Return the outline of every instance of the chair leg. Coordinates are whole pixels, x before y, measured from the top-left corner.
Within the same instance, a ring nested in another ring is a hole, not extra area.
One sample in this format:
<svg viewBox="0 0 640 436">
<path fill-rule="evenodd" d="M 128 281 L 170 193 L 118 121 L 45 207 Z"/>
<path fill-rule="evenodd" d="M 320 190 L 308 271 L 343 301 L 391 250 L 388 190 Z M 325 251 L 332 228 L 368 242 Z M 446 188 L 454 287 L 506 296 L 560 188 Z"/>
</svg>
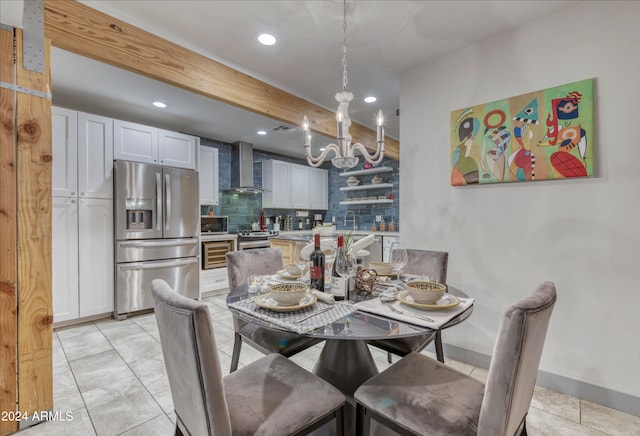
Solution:
<svg viewBox="0 0 640 436">
<path fill-rule="evenodd" d="M 370 419 L 363 406 L 359 403 L 357 403 L 356 408 L 356 420 L 355 425 L 356 423 L 355 434 L 357 436 L 368 436 L 370 431 Z"/>
<path fill-rule="evenodd" d="M 436 355 L 438 361 L 444 364 L 444 359 L 443 346 L 442 341 L 441 330 L 437 330 L 436 333 L 435 341 Z"/>
<path fill-rule="evenodd" d="M 335 416 L 336 436 L 344 436 L 344 406 L 345 408 L 344 404 L 342 407 L 337 410 Z"/>
<path fill-rule="evenodd" d="M 236 371 L 238 367 L 239 361 L 240 352 L 242 344 L 242 340 L 240 334 L 236 332 L 234 335 L 234 343 L 231 362 L 230 372 Z"/>
<path fill-rule="evenodd" d="M 175 436 L 183 436 L 183 434 L 181 430 L 179 428 L 178 424 L 176 424 L 175 431 Z"/>
<path fill-rule="evenodd" d="M 526 425 L 526 416 L 524 422 L 523 420 L 522 430 L 520 434 L 520 436 L 527 436 Z"/>
<path fill-rule="evenodd" d="M 392 360 L 392 354 L 391 352 L 387 352 L 387 360 L 389 364 L 393 363 Z"/>
</svg>

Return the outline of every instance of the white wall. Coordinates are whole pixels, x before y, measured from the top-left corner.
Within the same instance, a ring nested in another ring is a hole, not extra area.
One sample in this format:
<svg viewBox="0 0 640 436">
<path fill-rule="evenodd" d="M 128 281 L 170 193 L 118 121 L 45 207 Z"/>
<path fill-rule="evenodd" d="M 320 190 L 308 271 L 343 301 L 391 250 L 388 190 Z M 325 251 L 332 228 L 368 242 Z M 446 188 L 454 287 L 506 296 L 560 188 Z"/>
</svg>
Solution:
<svg viewBox="0 0 640 436">
<path fill-rule="evenodd" d="M 640 2 L 588 2 L 474 45 L 406 72 L 401 78 L 401 105 L 400 220 L 401 238 L 409 247 L 450 251 L 448 281 L 476 298 L 474 313 L 468 321 L 443 333 L 445 343 L 487 355 L 491 354 L 503 307 L 530 294 L 541 281 L 552 280 L 558 288 L 558 301 L 550 324 L 540 369 L 555 374 L 640 398 L 640 227 L 640 41 Z M 595 81 L 595 157 L 595 178 L 462 187 L 450 187 L 450 111 L 593 77 Z"/>
</svg>

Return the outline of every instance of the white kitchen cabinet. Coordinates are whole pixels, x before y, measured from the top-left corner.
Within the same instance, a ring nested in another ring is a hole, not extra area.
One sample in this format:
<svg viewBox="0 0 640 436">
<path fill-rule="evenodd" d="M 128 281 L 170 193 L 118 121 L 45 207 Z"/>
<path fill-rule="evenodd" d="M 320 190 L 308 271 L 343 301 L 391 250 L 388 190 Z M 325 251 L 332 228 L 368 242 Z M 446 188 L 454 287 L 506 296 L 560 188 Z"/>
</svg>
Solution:
<svg viewBox="0 0 640 436">
<path fill-rule="evenodd" d="M 290 189 L 291 183 L 291 167 L 290 163 L 273 160 L 267 160 L 262 162 L 262 186 L 264 190 L 263 195 L 263 207 L 268 208 L 287 208 L 291 207 L 291 193 Z"/>
<path fill-rule="evenodd" d="M 78 131 L 78 125 L 77 112 L 57 107 L 52 107 L 52 153 L 53 157 L 52 166 L 52 195 L 60 197 L 75 196 L 78 190 L 77 167 L 77 157 L 78 143 L 77 139 Z"/>
<path fill-rule="evenodd" d="M 52 298 L 54 318 L 54 322 L 66 321 L 78 318 L 79 314 L 78 281 L 78 211 L 76 198 L 62 197 L 52 197 Z"/>
<path fill-rule="evenodd" d="M 200 146 L 199 167 L 199 179 L 200 205 L 217 205 L 219 200 L 219 191 L 218 178 L 219 174 L 218 163 L 219 156 L 218 153 L 218 149 L 212 147 Z"/>
<path fill-rule="evenodd" d="M 81 198 L 78 202 L 78 251 L 79 255 L 78 270 L 79 284 L 78 288 L 79 308 L 79 316 L 82 317 L 112 312 L 114 308 L 114 276 L 113 201 L 106 199 Z"/>
<path fill-rule="evenodd" d="M 158 134 L 158 152 L 159 162 L 163 165 L 167 166 L 191 169 L 195 170 L 197 161 L 197 153 L 199 142 L 199 138 L 185 134 L 159 129 Z"/>
<path fill-rule="evenodd" d="M 309 167 L 309 194 L 310 208 L 315 209 L 328 210 L 328 171 L 322 169 Z"/>
<path fill-rule="evenodd" d="M 272 208 L 328 209 L 328 171 L 276 160 L 262 161 L 263 170 L 262 175 L 262 186 L 265 190 L 263 194 L 263 207 Z"/>
<path fill-rule="evenodd" d="M 119 160 L 124 160 L 147 163 L 158 163 L 158 129 L 156 128 L 128 122 L 119 120 L 114 120 L 114 159 Z"/>
<path fill-rule="evenodd" d="M 391 246 L 394 242 L 400 242 L 400 238 L 397 236 L 383 236 L 382 239 L 382 247 L 383 251 L 382 255 L 383 259 L 382 261 L 385 262 L 389 262 L 389 261 Z"/>
<path fill-rule="evenodd" d="M 200 290 L 201 294 L 209 292 L 221 291 L 229 288 L 227 267 L 204 270 L 200 270 Z"/>
<path fill-rule="evenodd" d="M 290 184 L 291 196 L 291 207 L 295 208 L 310 209 L 309 193 L 310 189 L 309 184 L 309 167 L 304 167 L 300 165 L 291 164 L 291 180 Z"/>
<path fill-rule="evenodd" d="M 113 204 L 111 199 L 100 199 L 64 197 L 53 197 L 52 230 L 52 291 L 54 323 L 72 320 L 83 317 L 113 312 L 114 303 L 113 266 Z"/>
<path fill-rule="evenodd" d="M 197 146 L 199 142 L 198 138 L 192 136 L 119 120 L 114 120 L 114 159 L 146 163 L 153 163 L 182 168 L 196 169 Z"/>
<path fill-rule="evenodd" d="M 113 165 L 113 120 L 105 117 L 79 112 L 78 117 L 78 169 L 77 173 L 78 183 L 78 192 L 80 197 L 101 198 L 113 198 L 113 185 L 112 181 Z"/>
<path fill-rule="evenodd" d="M 87 316 L 108 313 L 113 310 L 113 190 L 112 186 L 113 156 L 113 120 L 104 117 L 52 107 L 52 149 L 53 155 L 52 178 L 52 258 L 53 275 L 52 291 L 54 322 L 68 321 Z"/>
</svg>

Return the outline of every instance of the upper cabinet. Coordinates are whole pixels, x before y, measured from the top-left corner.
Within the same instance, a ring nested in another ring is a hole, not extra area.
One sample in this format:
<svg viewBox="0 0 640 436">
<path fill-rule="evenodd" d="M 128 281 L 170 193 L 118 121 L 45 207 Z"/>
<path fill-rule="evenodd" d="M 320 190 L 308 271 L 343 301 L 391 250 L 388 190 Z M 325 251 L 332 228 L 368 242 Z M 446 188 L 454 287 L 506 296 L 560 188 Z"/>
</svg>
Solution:
<svg viewBox="0 0 640 436">
<path fill-rule="evenodd" d="M 156 128 L 114 119 L 114 159 L 148 163 L 154 163 L 169 166 L 196 170 L 197 165 L 196 158 L 199 138 Z"/>
<path fill-rule="evenodd" d="M 199 181 L 200 203 L 202 205 L 217 205 L 219 201 L 219 189 L 218 180 L 219 176 L 218 163 L 218 149 L 212 147 L 200 146 L 199 167 Z"/>
<path fill-rule="evenodd" d="M 80 112 L 78 116 L 78 191 L 80 197 L 99 198 L 113 198 L 112 182 L 113 162 L 113 119 Z"/>
<path fill-rule="evenodd" d="M 52 177 L 52 195 L 56 197 L 112 198 L 113 138 L 113 123 L 111 119 L 95 115 L 52 107 L 52 150 L 53 154 Z"/>
<path fill-rule="evenodd" d="M 58 197 L 77 196 L 77 157 L 78 145 L 77 141 L 78 129 L 78 123 L 77 112 L 57 107 L 52 107 L 52 153 L 53 157 L 52 168 L 52 195 Z"/>
<path fill-rule="evenodd" d="M 312 209 L 328 210 L 328 174 L 326 170 L 274 160 L 267 160 L 262 162 L 263 170 L 262 174 L 263 178 L 262 187 L 266 190 L 263 194 L 263 207 L 270 208 L 289 208 Z"/>
<path fill-rule="evenodd" d="M 290 163 L 273 160 L 267 160 L 262 162 L 262 186 L 265 191 L 263 193 L 263 207 L 268 208 L 287 208 L 291 207 L 291 165 Z"/>
</svg>

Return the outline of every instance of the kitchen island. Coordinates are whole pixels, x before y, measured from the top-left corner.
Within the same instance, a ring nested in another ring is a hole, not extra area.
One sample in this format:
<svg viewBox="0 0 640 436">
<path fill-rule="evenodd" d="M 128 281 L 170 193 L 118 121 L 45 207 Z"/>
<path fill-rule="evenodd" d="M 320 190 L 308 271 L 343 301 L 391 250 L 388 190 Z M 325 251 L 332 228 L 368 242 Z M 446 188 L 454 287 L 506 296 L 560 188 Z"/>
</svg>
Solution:
<svg viewBox="0 0 640 436">
<path fill-rule="evenodd" d="M 329 238 L 336 238 L 339 234 L 350 235 L 357 240 L 372 234 L 376 236 L 373 244 L 367 248 L 369 255 L 363 258 L 363 263 L 366 267 L 370 261 L 383 261 L 384 257 L 384 249 L 385 245 L 390 246 L 390 243 L 397 240 L 399 236 L 399 232 L 375 232 L 363 231 L 337 230 L 330 236 L 321 236 L 322 239 Z M 313 230 L 303 230 L 301 231 L 296 231 L 280 232 L 278 236 L 269 238 L 270 243 L 272 248 L 280 248 L 282 252 L 283 260 L 285 264 L 294 263 L 294 250 L 296 241 L 302 241 L 313 242 Z"/>
</svg>

